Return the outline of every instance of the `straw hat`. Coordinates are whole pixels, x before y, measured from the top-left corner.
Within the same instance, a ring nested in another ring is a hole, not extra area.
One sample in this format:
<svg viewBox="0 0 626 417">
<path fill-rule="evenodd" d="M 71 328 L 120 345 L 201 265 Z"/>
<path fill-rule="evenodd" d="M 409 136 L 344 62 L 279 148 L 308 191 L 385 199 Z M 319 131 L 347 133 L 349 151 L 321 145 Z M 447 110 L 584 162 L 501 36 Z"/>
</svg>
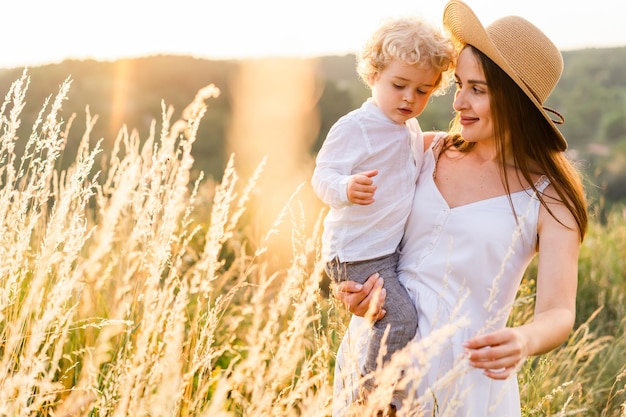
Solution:
<svg viewBox="0 0 626 417">
<path fill-rule="evenodd" d="M 564 151 L 567 147 L 567 143 L 555 124 L 562 124 L 565 118 L 557 112 L 542 105 L 556 85 L 562 73 L 563 63 L 561 53 L 545 34 L 531 23 L 518 16 L 509 16 L 498 19 L 485 28 L 472 10 L 464 2 L 457 0 L 450 0 L 444 9 L 443 24 L 460 43 L 471 45 L 482 52 L 498 65 L 524 91 L 554 130 L 559 140 L 559 150 Z M 556 115 L 560 120 L 553 120 L 547 112 Z"/>
</svg>

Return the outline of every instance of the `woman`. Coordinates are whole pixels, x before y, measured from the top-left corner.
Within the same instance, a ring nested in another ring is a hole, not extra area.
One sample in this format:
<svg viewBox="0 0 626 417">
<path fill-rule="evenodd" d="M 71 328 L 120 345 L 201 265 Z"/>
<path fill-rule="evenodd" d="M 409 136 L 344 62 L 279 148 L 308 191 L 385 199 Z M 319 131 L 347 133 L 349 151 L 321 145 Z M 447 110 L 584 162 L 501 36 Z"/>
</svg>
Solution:
<svg viewBox="0 0 626 417">
<path fill-rule="evenodd" d="M 568 145 L 555 124 L 564 122 L 559 113 L 542 106 L 560 78 L 563 63 L 557 47 L 537 28 L 517 15 L 503 18 L 484 28 L 471 9 L 461 1 L 451 0 L 445 7 L 443 23 L 461 47 L 455 72 L 457 88 L 453 105 L 457 114 L 450 133 L 426 136 L 426 151 L 400 253 L 399 276 L 415 304 L 419 318 L 417 334 L 408 351 L 412 364 L 403 368 L 406 380 L 414 382 L 399 414 L 474 416 L 519 416 L 521 412 L 516 373 L 526 357 L 545 353 L 564 343 L 574 326 L 578 252 L 587 227 L 586 201 L 580 177 L 563 153 Z M 340 349 L 336 367 L 335 415 L 344 415 L 351 399 L 341 395 L 350 392 L 351 354 L 358 355 L 358 330 L 364 327 L 364 318 L 354 316 Z M 525 269 L 536 254 L 538 258 L 536 301 L 533 321 L 517 327 L 505 326 Z M 356 316 L 363 316 L 367 309 L 381 309 L 377 317 L 383 317 L 384 292 L 375 274 L 363 286 L 349 281 L 338 288 L 338 296 Z"/>
</svg>

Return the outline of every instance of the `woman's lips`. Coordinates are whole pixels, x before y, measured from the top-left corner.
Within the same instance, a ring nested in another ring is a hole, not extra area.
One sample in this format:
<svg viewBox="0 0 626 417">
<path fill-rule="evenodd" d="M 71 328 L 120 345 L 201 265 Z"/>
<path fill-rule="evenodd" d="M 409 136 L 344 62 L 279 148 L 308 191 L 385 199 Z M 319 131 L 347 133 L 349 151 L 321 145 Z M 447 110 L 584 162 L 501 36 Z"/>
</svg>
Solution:
<svg viewBox="0 0 626 417">
<path fill-rule="evenodd" d="M 459 120 L 461 125 L 466 126 L 471 124 L 479 120 L 479 118 L 473 117 L 461 116 Z"/>
</svg>

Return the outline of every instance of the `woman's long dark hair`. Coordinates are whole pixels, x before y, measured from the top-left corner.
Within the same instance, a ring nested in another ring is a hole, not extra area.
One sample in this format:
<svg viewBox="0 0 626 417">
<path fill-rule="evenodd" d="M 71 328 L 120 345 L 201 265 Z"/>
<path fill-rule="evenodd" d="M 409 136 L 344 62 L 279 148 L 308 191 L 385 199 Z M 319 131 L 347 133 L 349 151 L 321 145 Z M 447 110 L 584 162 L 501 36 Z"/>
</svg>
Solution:
<svg viewBox="0 0 626 417">
<path fill-rule="evenodd" d="M 531 165 L 537 167 L 550 181 L 561 201 L 572 214 L 576 221 L 581 242 L 585 236 L 588 220 L 587 204 L 580 174 L 559 148 L 559 141 L 557 135 L 534 104 L 509 76 L 489 58 L 477 49 L 467 45 L 481 64 L 489 88 L 490 106 L 494 122 L 494 132 L 504 187 L 510 199 L 510 189 L 505 160 L 505 145 L 509 144 L 516 172 L 524 178 L 525 182 L 529 183 L 544 207 L 554 217 L 545 200 L 548 197 L 537 191 L 531 175 Z M 474 144 L 465 141 L 457 134 L 451 144 L 463 152 L 469 151 Z M 453 122 L 451 131 L 459 132 L 458 115 Z"/>
</svg>

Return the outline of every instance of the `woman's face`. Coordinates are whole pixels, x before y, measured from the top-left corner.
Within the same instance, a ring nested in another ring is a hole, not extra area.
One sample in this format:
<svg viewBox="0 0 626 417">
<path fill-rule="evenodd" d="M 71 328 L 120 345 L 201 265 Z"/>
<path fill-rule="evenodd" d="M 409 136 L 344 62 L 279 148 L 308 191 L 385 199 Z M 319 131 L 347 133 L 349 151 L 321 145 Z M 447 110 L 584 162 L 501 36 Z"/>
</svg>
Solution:
<svg viewBox="0 0 626 417">
<path fill-rule="evenodd" d="M 394 59 L 387 67 L 374 77 L 371 82 L 373 99 L 376 104 L 387 117 L 399 124 L 403 124 L 409 119 L 418 116 L 425 108 L 432 93 L 435 89 L 441 73 L 429 68 L 425 69 L 414 65 L 409 65 Z"/>
<path fill-rule="evenodd" d="M 457 87 L 453 107 L 458 112 L 462 138 L 469 142 L 476 142 L 493 141 L 494 133 L 493 118 L 490 105 L 489 90 L 484 73 L 479 61 L 470 48 L 466 47 L 462 51 L 459 56 L 455 73 L 455 79 Z"/>
</svg>

